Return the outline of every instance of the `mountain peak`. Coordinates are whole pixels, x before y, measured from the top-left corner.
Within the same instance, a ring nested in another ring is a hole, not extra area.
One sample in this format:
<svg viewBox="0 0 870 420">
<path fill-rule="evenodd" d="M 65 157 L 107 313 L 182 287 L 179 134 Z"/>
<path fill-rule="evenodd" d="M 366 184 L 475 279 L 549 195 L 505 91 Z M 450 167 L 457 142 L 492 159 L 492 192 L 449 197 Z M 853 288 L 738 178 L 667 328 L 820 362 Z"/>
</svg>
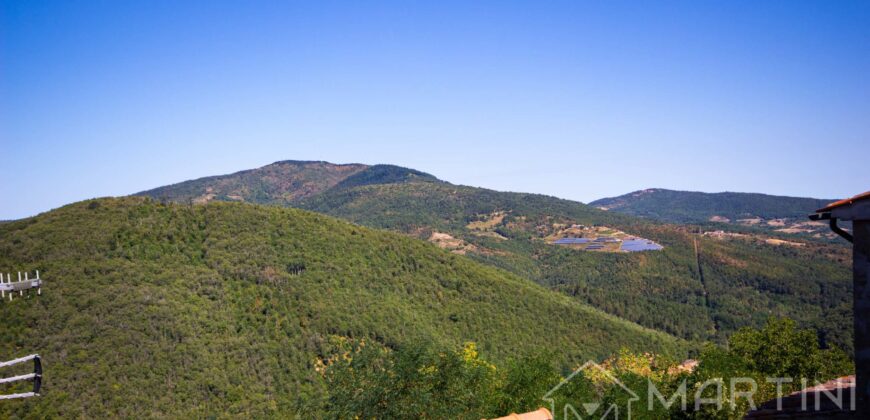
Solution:
<svg viewBox="0 0 870 420">
<path fill-rule="evenodd" d="M 425 182 L 440 182 L 437 178 L 427 173 L 393 165 L 336 164 L 323 161 L 281 160 L 259 168 L 241 171 L 230 174 L 200 178 L 141 192 L 135 195 L 147 196 L 164 201 L 202 203 L 215 200 L 222 201 L 239 201 L 266 204 L 290 204 L 316 196 L 335 188 L 346 188 L 376 184 L 389 184 L 420 181 Z"/>
</svg>

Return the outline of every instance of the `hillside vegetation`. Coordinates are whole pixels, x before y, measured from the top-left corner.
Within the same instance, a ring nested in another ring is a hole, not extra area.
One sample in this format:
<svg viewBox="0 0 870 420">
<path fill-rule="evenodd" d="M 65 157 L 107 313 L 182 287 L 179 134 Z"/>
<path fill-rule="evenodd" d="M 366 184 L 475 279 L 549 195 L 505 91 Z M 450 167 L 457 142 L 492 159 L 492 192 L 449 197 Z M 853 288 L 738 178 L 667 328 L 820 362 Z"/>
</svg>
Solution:
<svg viewBox="0 0 870 420">
<path fill-rule="evenodd" d="M 450 184 L 427 176 L 418 176 L 414 170 L 390 166 L 390 171 L 374 170 L 375 166 L 351 175 L 367 182 L 338 182 L 333 187 L 286 204 L 336 216 L 364 225 L 395 230 L 423 239 L 432 239 L 444 246 L 482 262 L 503 269 L 615 315 L 684 338 L 724 342 L 731 333 L 744 326 L 760 327 L 770 315 L 796 319 L 801 326 L 816 329 L 824 344 L 832 343 L 851 350 L 851 286 L 848 249 L 842 244 L 808 241 L 797 246 L 768 244 L 764 241 L 723 240 L 696 234 L 698 227 L 670 225 L 599 209 L 576 202 L 535 194 L 510 193 Z M 630 254 L 591 253 L 550 245 L 543 238 L 571 224 L 607 226 L 663 244 L 664 250 Z M 757 211 L 766 212 L 775 207 L 791 207 L 792 215 L 808 204 L 775 204 L 776 197 L 770 197 Z M 161 189 L 179 201 L 190 200 L 184 189 Z M 159 199 L 165 196 L 145 192 Z M 297 164 L 303 169 L 312 164 Z M 267 170 L 271 165 L 251 172 Z M 271 199 L 256 202 L 275 203 Z"/>
<path fill-rule="evenodd" d="M 614 314 L 685 338 L 723 341 L 728 334 L 744 326 L 761 326 L 769 316 L 787 316 L 818 330 L 822 336 L 846 348 L 851 348 L 849 309 L 850 277 L 846 258 L 830 245 L 811 243 L 802 248 L 782 247 L 736 241 L 722 241 L 693 234 L 692 229 L 651 223 L 625 216 L 604 212 L 578 203 L 540 195 L 508 193 L 441 183 L 413 183 L 407 184 L 372 185 L 350 189 L 330 190 L 301 204 L 308 208 L 367 225 L 398 230 L 426 238 L 431 230 L 447 232 L 477 246 L 477 252 L 468 252 L 473 258 L 509 270 Z M 608 225 L 656 241 L 665 246 L 663 251 L 634 254 L 606 254 L 578 251 L 552 245 L 542 240 L 554 224 Z M 495 211 L 503 211 L 507 214 L 493 230 L 507 240 L 480 235 L 466 228 L 468 222 Z M 699 256 L 695 257 L 694 244 L 698 240 Z M 828 256 L 833 251 L 842 262 Z"/>
<path fill-rule="evenodd" d="M 475 419 L 499 417 L 507 413 L 532 411 L 544 405 L 555 413 L 565 413 L 569 403 L 574 410 L 582 410 L 594 402 L 606 407 L 615 404 L 624 408 L 629 401 L 623 385 L 639 396 L 648 396 L 650 383 L 666 395 L 675 395 L 682 385 L 688 391 L 682 404 L 676 403 L 669 408 L 661 401 L 640 401 L 631 408 L 631 418 L 650 419 L 740 419 L 753 407 L 748 399 L 734 391 L 748 391 L 756 405 L 802 389 L 802 379 L 815 384 L 854 372 L 851 359 L 838 349 L 819 350 L 816 334 L 809 330 L 798 330 L 791 320 L 772 319 L 761 329 L 743 329 L 729 338 L 728 348 L 707 345 L 696 360 L 681 362 L 661 355 L 633 353 L 624 349 L 597 365 L 617 380 L 617 384 L 597 369 L 580 370 L 568 380 L 564 373 L 554 369 L 546 352 L 501 363 L 489 363 L 470 342 L 460 350 L 413 346 L 396 351 L 384 351 L 377 346 L 348 343 L 344 355 L 331 360 L 324 370 L 326 380 L 338 391 L 330 396 L 326 410 L 330 418 L 365 419 L 373 418 L 398 419 Z M 743 384 L 717 389 L 702 385 L 711 381 L 730 381 L 731 378 L 749 378 L 755 385 Z M 702 388 L 702 397 L 715 401 L 718 394 L 721 405 L 708 403 L 695 407 L 693 392 Z M 795 378 L 779 390 L 767 379 L 773 377 Z M 586 418 L 612 418 L 600 410 Z M 541 398 L 547 395 L 550 403 Z"/>
<path fill-rule="evenodd" d="M 741 193 L 731 192 L 711 193 L 669 190 L 656 188 L 637 191 L 616 197 L 599 199 L 588 204 L 593 206 L 621 213 L 676 223 L 705 223 L 716 217 L 732 220 L 755 218 L 770 219 L 790 218 L 806 220 L 807 215 L 835 200 L 810 198 L 779 196 L 755 193 Z"/>
<path fill-rule="evenodd" d="M 695 224 L 701 229 L 712 232 L 722 231 L 751 236 L 759 240 L 815 242 L 842 244 L 841 238 L 831 231 L 825 222 L 809 220 L 806 216 L 836 200 L 779 196 L 754 193 L 710 193 L 668 190 L 664 189 L 646 189 L 615 197 L 593 201 L 590 205 L 606 210 L 670 223 Z M 851 229 L 851 222 L 841 224 L 845 229 Z"/>
<path fill-rule="evenodd" d="M 374 184 L 382 184 L 412 181 L 438 181 L 434 176 L 418 171 L 391 165 L 335 164 L 318 161 L 288 161 L 278 162 L 259 168 L 226 175 L 206 177 L 157 188 L 136 194 L 155 198 L 165 201 L 193 203 L 203 203 L 214 200 L 223 201 L 241 201 L 262 204 L 273 204 L 290 205 L 335 187 L 343 188 Z"/>
<path fill-rule="evenodd" d="M 0 225 L 0 268 L 7 270 L 39 270 L 45 281 L 42 296 L 31 295 L 0 304 L 4 327 L 0 332 L 0 359 L 38 352 L 44 357 L 43 397 L 0 404 L 0 417 L 132 417 L 285 416 L 302 411 L 318 413 L 331 391 L 316 367 L 336 352 L 335 342 L 366 340 L 388 349 L 402 349 L 409 343 L 429 343 L 440 348 L 457 348 L 467 341 L 476 341 L 480 351 L 496 362 L 531 354 L 545 347 L 558 353 L 557 364 L 565 368 L 592 357 L 599 360 L 621 348 L 684 356 L 688 344 L 667 334 L 640 327 L 510 273 L 442 250 L 408 236 L 365 228 L 322 215 L 300 210 L 235 203 L 210 203 L 206 205 L 162 204 L 143 197 L 83 201 L 31 218 Z"/>
</svg>

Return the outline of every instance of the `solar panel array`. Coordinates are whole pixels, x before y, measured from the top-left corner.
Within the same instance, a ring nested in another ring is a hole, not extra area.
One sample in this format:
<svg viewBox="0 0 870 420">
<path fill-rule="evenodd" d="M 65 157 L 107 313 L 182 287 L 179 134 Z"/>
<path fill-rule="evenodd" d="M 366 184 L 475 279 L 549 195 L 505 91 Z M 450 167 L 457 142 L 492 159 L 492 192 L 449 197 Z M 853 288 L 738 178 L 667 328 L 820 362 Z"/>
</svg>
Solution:
<svg viewBox="0 0 870 420">
<path fill-rule="evenodd" d="M 660 250 L 664 248 L 662 246 L 654 242 L 644 239 L 632 239 L 623 241 L 621 246 L 621 250 L 630 252 L 634 252 L 652 250 Z"/>
<path fill-rule="evenodd" d="M 619 242 L 619 239 L 611 237 L 599 237 L 594 240 L 594 242 L 606 243 L 607 242 L 613 243 L 614 242 Z"/>
<path fill-rule="evenodd" d="M 587 238 L 564 238 L 556 240 L 552 243 L 555 244 L 559 244 L 563 245 L 568 244 L 584 244 L 589 242 L 590 240 Z"/>
<path fill-rule="evenodd" d="M 583 249 L 588 250 L 604 250 L 607 243 L 617 243 L 621 242 L 620 250 L 628 252 L 635 252 L 653 250 L 660 250 L 664 247 L 647 239 L 632 237 L 627 238 L 621 241 L 618 238 L 606 236 L 594 239 L 584 238 L 564 238 L 558 239 L 552 242 L 553 244 L 566 245 L 589 244 Z"/>
</svg>

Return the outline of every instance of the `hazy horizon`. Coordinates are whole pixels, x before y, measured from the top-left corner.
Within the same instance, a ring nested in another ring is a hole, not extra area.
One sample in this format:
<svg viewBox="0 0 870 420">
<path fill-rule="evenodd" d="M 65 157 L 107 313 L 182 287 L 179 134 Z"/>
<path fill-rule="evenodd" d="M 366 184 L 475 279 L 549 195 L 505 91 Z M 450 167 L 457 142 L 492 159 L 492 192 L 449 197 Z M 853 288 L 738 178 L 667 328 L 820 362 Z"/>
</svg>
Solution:
<svg viewBox="0 0 870 420">
<path fill-rule="evenodd" d="M 538 193 L 585 202 L 648 188 L 712 192 L 732 191 L 815 198 L 847 197 L 870 189 L 866 160 L 870 143 L 870 2 L 661 2 L 641 8 L 623 2 L 526 4 L 501 2 L 420 4 L 339 2 L 296 3 L 168 2 L 128 3 L 94 2 L 1 2 L 0 9 L 0 150 L 6 161 L 0 176 L 0 219 L 17 219 L 91 197 L 125 195 L 190 179 L 245 170 L 287 159 L 398 165 L 424 171 L 450 182 L 499 190 Z"/>
</svg>

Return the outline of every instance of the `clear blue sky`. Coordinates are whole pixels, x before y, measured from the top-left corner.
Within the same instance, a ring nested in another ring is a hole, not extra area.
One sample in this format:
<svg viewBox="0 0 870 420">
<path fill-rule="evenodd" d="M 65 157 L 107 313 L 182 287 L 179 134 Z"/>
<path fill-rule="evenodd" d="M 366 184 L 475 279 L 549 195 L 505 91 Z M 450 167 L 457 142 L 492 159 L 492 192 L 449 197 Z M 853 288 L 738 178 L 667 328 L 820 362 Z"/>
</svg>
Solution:
<svg viewBox="0 0 870 420">
<path fill-rule="evenodd" d="M 542 2 L 374 2 L 2 1 L 0 9 L 0 219 L 19 218 L 90 197 L 127 194 L 192 178 L 232 172 L 286 159 L 395 164 L 421 169 L 451 182 L 504 190 L 536 192 L 584 201 L 650 187 L 711 191 L 748 191 L 801 196 L 840 197 L 870 189 L 870 1 L 830 1 Z"/>
</svg>

